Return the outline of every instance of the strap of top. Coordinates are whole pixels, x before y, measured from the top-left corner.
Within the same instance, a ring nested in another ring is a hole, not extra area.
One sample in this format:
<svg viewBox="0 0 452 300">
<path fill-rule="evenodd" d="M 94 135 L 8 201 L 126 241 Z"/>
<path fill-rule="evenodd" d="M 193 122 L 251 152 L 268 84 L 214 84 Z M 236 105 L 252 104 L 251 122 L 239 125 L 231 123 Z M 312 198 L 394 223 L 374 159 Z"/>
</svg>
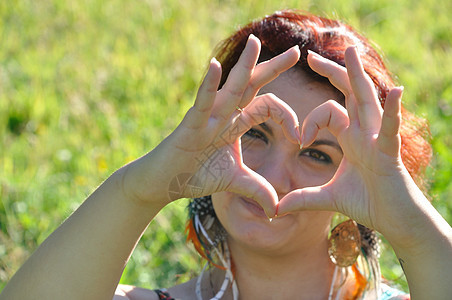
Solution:
<svg viewBox="0 0 452 300">
<path fill-rule="evenodd" d="M 176 300 L 170 296 L 166 289 L 157 289 L 153 291 L 158 295 L 158 296 L 160 300 Z"/>
</svg>

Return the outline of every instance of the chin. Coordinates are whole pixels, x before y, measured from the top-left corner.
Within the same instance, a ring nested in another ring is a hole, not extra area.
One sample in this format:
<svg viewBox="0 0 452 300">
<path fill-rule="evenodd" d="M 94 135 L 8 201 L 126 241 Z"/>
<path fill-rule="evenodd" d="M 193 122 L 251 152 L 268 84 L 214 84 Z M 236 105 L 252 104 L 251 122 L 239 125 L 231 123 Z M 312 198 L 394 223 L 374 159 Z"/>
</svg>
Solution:
<svg viewBox="0 0 452 300">
<path fill-rule="evenodd" d="M 289 245 L 291 238 L 287 235 L 281 232 L 278 232 L 274 230 L 265 230 L 265 228 L 256 226 L 250 226 L 247 228 L 240 228 L 240 230 L 235 230 L 229 234 L 229 242 L 239 244 L 243 247 L 247 248 L 252 251 L 257 252 L 268 254 L 272 254 L 276 253 L 281 254 L 282 250 L 287 250 L 287 245 Z"/>
</svg>

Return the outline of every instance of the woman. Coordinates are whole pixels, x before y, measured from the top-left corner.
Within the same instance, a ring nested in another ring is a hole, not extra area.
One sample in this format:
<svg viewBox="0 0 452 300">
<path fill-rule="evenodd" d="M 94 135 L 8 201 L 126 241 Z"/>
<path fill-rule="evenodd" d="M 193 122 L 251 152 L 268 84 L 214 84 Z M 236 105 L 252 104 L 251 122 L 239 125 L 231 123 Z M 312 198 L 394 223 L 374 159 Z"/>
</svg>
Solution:
<svg viewBox="0 0 452 300">
<path fill-rule="evenodd" d="M 349 27 L 337 22 L 288 11 L 279 13 L 248 25 L 222 44 L 217 56 L 221 64 L 213 58 L 194 104 L 176 130 L 151 152 L 117 171 L 98 188 L 71 217 L 47 239 L 11 280 L 0 297 L 7 299 L 111 299 L 125 265 L 143 231 L 156 214 L 168 203 L 183 197 L 197 197 L 190 206 L 189 238 L 193 240 L 197 249 L 217 268 L 206 269 L 199 278 L 169 289 L 168 293 L 125 286 L 118 287 L 115 299 L 164 299 L 168 297 L 184 299 L 284 299 L 371 299 L 397 297 L 398 292 L 380 284 L 374 230 L 383 234 L 393 247 L 403 266 L 413 299 L 448 299 L 452 291 L 448 283 L 452 270 L 452 229 L 431 205 L 415 182 L 421 186 L 420 175 L 428 162 L 431 150 L 423 139 L 414 117 L 401 109 L 402 88 L 395 86 L 379 57 L 366 40 Z M 331 234 L 331 246 L 327 242 L 333 212 L 339 212 L 360 224 L 348 221 Z"/>
</svg>

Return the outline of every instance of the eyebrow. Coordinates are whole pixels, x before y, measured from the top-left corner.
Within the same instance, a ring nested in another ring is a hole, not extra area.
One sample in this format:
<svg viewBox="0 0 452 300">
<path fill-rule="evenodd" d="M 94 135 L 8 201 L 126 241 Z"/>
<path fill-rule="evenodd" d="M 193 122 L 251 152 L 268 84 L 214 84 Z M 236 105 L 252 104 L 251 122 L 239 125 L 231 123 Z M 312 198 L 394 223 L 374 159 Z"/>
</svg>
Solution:
<svg viewBox="0 0 452 300">
<path fill-rule="evenodd" d="M 262 123 L 260 123 L 259 126 L 265 131 L 272 136 L 273 136 L 273 132 L 271 128 L 264 122 Z"/>
<path fill-rule="evenodd" d="M 318 146 L 325 145 L 330 146 L 336 149 L 342 154 L 343 154 L 342 148 L 339 145 L 339 144 L 330 140 L 322 139 L 318 139 L 320 140 L 316 140 L 310 145 L 313 146 Z"/>
</svg>

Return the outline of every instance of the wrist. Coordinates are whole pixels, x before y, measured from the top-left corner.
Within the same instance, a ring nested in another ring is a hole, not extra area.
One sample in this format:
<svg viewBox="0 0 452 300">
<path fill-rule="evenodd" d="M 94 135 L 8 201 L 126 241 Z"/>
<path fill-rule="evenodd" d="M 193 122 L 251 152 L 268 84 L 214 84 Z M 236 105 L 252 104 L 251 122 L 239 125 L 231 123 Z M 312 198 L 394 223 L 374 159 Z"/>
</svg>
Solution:
<svg viewBox="0 0 452 300">
<path fill-rule="evenodd" d="M 421 255 L 428 253 L 432 254 L 440 247 L 448 247 L 452 250 L 452 229 L 426 198 L 422 194 L 422 197 L 416 199 L 407 206 L 404 211 L 405 216 L 396 220 L 396 225 L 383 229 L 379 232 L 388 240 L 396 252 L 402 252 L 406 254 L 414 256 Z"/>
<path fill-rule="evenodd" d="M 132 207 L 136 207 L 143 212 L 149 211 L 149 209 L 160 211 L 163 207 L 169 203 L 169 198 L 165 194 L 163 189 L 159 188 L 159 184 L 153 182 L 149 179 L 144 177 L 139 177 L 133 174 L 137 172 L 136 168 L 140 168 L 140 164 L 135 161 L 126 165 L 119 169 L 108 178 L 106 184 L 111 184 L 117 192 L 117 197 L 122 198 L 122 201 Z"/>
</svg>

